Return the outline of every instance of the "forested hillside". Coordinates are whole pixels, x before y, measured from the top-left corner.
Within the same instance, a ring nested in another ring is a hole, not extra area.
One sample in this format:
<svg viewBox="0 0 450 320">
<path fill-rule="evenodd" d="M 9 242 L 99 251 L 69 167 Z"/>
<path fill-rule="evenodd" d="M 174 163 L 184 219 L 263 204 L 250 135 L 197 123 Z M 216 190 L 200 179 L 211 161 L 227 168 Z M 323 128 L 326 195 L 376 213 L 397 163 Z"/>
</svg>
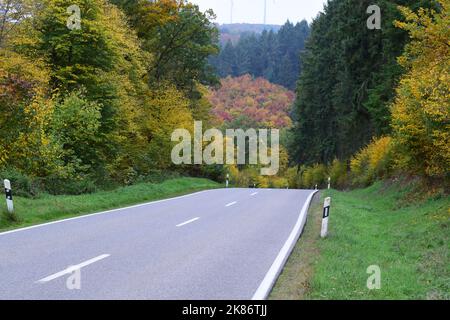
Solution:
<svg viewBox="0 0 450 320">
<path fill-rule="evenodd" d="M 329 175 L 334 186 L 340 188 L 369 185 L 376 180 L 402 175 L 419 177 L 439 188 L 450 189 L 450 142 L 450 80 L 450 4 L 450 0 L 428 1 L 412 0 L 379 2 L 383 13 L 381 30 L 371 30 L 365 27 L 367 16 L 361 15 L 372 2 L 356 0 L 349 1 L 336 0 L 328 2 L 323 13 L 314 20 L 310 38 L 302 58 L 303 71 L 297 86 L 297 98 L 294 109 L 294 128 L 291 135 L 290 154 L 292 164 L 298 165 L 296 172 L 292 170 L 290 180 L 293 185 L 308 187 L 316 185 L 325 186 Z"/>
<path fill-rule="evenodd" d="M 178 127 L 192 128 L 193 118 L 208 121 L 210 106 L 204 96 L 205 86 L 219 83 L 208 63 L 209 56 L 218 52 L 218 32 L 211 20 L 213 12 L 200 12 L 198 7 L 184 1 L 164 0 L 155 2 L 119 0 L 13 0 L 0 2 L 0 167 L 3 177 L 10 177 L 17 185 L 19 180 L 31 194 L 39 187 L 53 193 L 87 192 L 97 185 L 129 184 L 144 178 L 156 170 L 165 170 L 171 167 L 171 133 Z M 72 27 L 76 21 L 68 13 L 68 8 L 73 5 L 80 6 L 80 28 Z"/>
<path fill-rule="evenodd" d="M 313 22 L 310 38 L 305 52 L 302 56 L 302 73 L 297 89 L 297 99 L 295 109 L 296 130 L 291 154 L 296 163 L 329 163 L 336 158 L 343 160 L 347 159 L 362 147 L 369 143 L 374 136 L 378 137 L 392 132 L 390 104 L 394 101 L 395 87 L 405 70 L 397 61 L 409 39 L 408 33 L 394 25 L 394 21 L 403 19 L 397 5 L 404 5 L 416 11 L 419 7 L 436 7 L 434 1 L 425 0 L 379 1 L 378 4 L 382 11 L 381 30 L 370 30 L 365 26 L 369 15 L 365 14 L 367 7 L 373 3 L 368 0 L 356 0 L 346 1 L 337 0 L 328 2 L 323 11 Z"/>
<path fill-rule="evenodd" d="M 219 122 L 229 128 L 288 128 L 293 124 L 289 115 L 292 104 L 295 98 L 295 94 L 281 86 L 273 84 L 262 78 L 253 79 L 250 75 L 245 75 L 240 77 L 234 78 L 229 77 L 222 79 L 220 87 L 209 94 L 208 98 L 213 107 L 212 111 L 214 116 L 218 118 Z"/>
<path fill-rule="evenodd" d="M 281 25 L 268 25 L 258 24 L 236 23 L 231 24 L 226 24 L 218 25 L 218 29 L 220 33 L 220 44 L 225 45 L 230 40 L 234 45 L 238 42 L 242 35 L 251 34 L 251 33 L 260 34 L 264 31 L 271 31 L 277 32 L 281 27 Z"/>
<path fill-rule="evenodd" d="M 249 74 L 255 77 L 263 77 L 273 83 L 278 84 L 290 89 L 294 89 L 298 77 L 301 71 L 300 62 L 300 55 L 305 46 L 305 42 L 309 35 L 309 27 L 307 21 L 303 21 L 296 24 L 289 22 L 282 26 L 278 32 L 272 30 L 268 31 L 264 31 L 260 34 L 253 33 L 241 35 L 240 40 L 235 44 L 230 41 L 223 45 L 220 54 L 216 57 L 211 57 L 211 62 L 215 67 L 218 75 L 223 78 L 229 76 L 240 76 L 245 74 Z"/>
<path fill-rule="evenodd" d="M 0 2 L 0 170 L 2 177 L 10 177 L 30 195 L 40 189 L 52 193 L 84 193 L 99 187 L 132 184 L 155 174 L 177 173 L 222 179 L 231 169 L 225 166 L 176 166 L 171 162 L 172 134 L 175 129 L 183 128 L 192 131 L 194 120 L 202 120 L 204 129 L 212 126 L 242 128 L 265 127 L 282 129 L 282 140 L 280 180 L 276 183 L 259 178 L 262 185 L 302 187 L 323 186 L 330 175 L 335 186 L 343 188 L 370 184 L 377 179 L 398 175 L 418 175 L 432 181 L 449 181 L 450 153 L 449 102 L 449 0 L 379 0 L 382 15 L 380 31 L 367 28 L 369 0 L 330 0 L 310 26 L 305 20 L 295 24 L 288 22 L 276 32 L 272 30 L 244 35 L 235 45 L 230 42 L 220 49 L 215 14 L 183 0 L 11 0 Z M 80 8 L 80 29 L 68 10 L 73 4 Z M 247 178 L 239 180 L 246 184 L 257 175 L 251 167 Z M 241 168 L 232 168 L 236 178 Z"/>
</svg>

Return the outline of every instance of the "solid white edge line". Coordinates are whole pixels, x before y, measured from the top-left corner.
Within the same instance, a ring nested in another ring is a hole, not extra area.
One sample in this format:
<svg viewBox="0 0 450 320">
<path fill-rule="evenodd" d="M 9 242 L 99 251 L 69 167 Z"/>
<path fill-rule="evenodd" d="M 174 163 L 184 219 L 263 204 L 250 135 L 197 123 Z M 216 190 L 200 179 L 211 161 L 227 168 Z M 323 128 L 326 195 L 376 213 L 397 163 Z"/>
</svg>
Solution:
<svg viewBox="0 0 450 320">
<path fill-rule="evenodd" d="M 110 254 L 105 254 L 101 255 L 83 262 L 77 265 L 71 266 L 62 271 L 58 272 L 46 277 L 35 282 L 39 283 L 45 283 L 54 280 L 67 274 L 69 274 L 76 270 L 80 269 L 96 262 L 104 259 L 110 256 Z"/>
<path fill-rule="evenodd" d="M 181 223 L 175 226 L 177 227 L 181 227 L 185 225 L 189 224 L 196 221 L 200 219 L 200 217 L 195 217 L 197 218 L 194 218 L 185 222 Z"/>
<path fill-rule="evenodd" d="M 258 288 L 254 294 L 251 300 L 265 300 L 268 296 L 275 282 L 282 270 L 288 258 L 301 234 L 306 221 L 307 213 L 310 204 L 313 197 L 318 191 L 313 191 L 308 197 L 303 206 L 296 224 L 293 229 L 287 240 L 281 249 L 269 270 Z"/>
<path fill-rule="evenodd" d="M 185 195 L 172 198 L 165 199 L 153 201 L 131 206 L 120 208 L 99 212 L 90 214 L 86 214 L 75 217 L 44 223 L 22 228 L 7 231 L 0 233 L 0 237 L 1 236 L 9 234 L 28 230 L 51 225 L 65 222 L 75 220 L 91 217 L 104 214 L 116 212 L 131 209 L 164 202 L 185 198 L 189 197 L 214 190 L 218 189 L 212 189 L 208 190 L 205 190 Z"/>
<path fill-rule="evenodd" d="M 237 204 L 237 201 L 233 201 L 235 202 L 228 203 L 225 207 L 229 207 L 234 205 Z"/>
</svg>

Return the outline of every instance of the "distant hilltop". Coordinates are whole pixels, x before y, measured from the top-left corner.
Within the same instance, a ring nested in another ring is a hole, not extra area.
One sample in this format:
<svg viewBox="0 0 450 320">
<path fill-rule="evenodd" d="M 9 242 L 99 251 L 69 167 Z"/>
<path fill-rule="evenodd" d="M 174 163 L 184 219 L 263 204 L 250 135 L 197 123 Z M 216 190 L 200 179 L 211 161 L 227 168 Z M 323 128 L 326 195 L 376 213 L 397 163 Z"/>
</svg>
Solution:
<svg viewBox="0 0 450 320">
<path fill-rule="evenodd" d="M 264 30 L 278 32 L 282 25 L 268 25 L 260 24 L 238 23 L 233 24 L 222 24 L 217 26 L 220 32 L 220 44 L 226 44 L 229 40 L 234 44 L 239 40 L 242 34 L 248 33 L 252 33 L 261 34 Z"/>
</svg>

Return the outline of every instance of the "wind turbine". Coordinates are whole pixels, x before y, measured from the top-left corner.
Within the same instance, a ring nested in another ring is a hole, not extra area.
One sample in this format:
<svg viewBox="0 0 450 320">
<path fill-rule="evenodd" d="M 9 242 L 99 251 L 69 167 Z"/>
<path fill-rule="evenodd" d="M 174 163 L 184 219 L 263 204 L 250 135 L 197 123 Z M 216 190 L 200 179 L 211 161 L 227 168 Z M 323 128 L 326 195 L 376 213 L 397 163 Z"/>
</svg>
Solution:
<svg viewBox="0 0 450 320">
<path fill-rule="evenodd" d="M 264 25 L 267 25 L 267 0 L 264 0 Z M 274 5 L 275 4 L 275 0 L 273 0 Z"/>
<path fill-rule="evenodd" d="M 264 25 L 266 25 L 267 19 L 267 0 L 264 0 Z"/>
<path fill-rule="evenodd" d="M 233 14 L 234 4 L 234 0 L 230 0 L 230 24 L 234 23 L 233 22 Z"/>
</svg>

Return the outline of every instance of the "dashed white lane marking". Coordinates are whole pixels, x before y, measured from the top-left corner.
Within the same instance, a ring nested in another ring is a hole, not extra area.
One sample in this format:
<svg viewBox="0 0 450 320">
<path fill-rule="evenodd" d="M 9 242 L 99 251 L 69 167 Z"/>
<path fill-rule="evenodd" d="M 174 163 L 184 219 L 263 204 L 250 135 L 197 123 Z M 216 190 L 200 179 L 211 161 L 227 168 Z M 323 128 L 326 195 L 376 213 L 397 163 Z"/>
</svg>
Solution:
<svg viewBox="0 0 450 320">
<path fill-rule="evenodd" d="M 226 205 L 225 207 L 229 207 L 234 205 L 237 204 L 237 201 L 233 201 L 235 202 L 232 202 Z"/>
<path fill-rule="evenodd" d="M 53 274 L 37 281 L 39 283 L 45 283 L 53 280 L 63 276 L 71 273 L 75 271 L 73 270 L 77 270 L 87 266 L 96 262 L 104 259 L 110 256 L 110 254 L 104 254 L 86 261 L 81 263 L 77 265 L 71 266 L 62 271 Z"/>
<path fill-rule="evenodd" d="M 177 225 L 175 226 L 177 227 L 181 227 L 185 225 L 189 224 L 196 221 L 200 219 L 200 217 L 198 217 L 193 219 L 192 219 Z"/>
<path fill-rule="evenodd" d="M 254 196 L 258 194 L 258 192 L 255 192 L 250 195 L 253 196 Z"/>
<path fill-rule="evenodd" d="M 132 206 L 115 209 L 96 213 L 83 215 L 76 217 L 45 223 L 13 230 L 2 232 L 0 234 L 2 236 L 10 234 L 29 230 L 53 225 L 75 220 L 88 218 L 100 215 L 117 212 L 124 211 L 131 209 L 143 207 L 165 202 L 182 199 L 193 196 L 212 191 L 214 190 L 206 190 L 190 194 L 177 197 L 154 201 L 136 205 Z"/>
</svg>

